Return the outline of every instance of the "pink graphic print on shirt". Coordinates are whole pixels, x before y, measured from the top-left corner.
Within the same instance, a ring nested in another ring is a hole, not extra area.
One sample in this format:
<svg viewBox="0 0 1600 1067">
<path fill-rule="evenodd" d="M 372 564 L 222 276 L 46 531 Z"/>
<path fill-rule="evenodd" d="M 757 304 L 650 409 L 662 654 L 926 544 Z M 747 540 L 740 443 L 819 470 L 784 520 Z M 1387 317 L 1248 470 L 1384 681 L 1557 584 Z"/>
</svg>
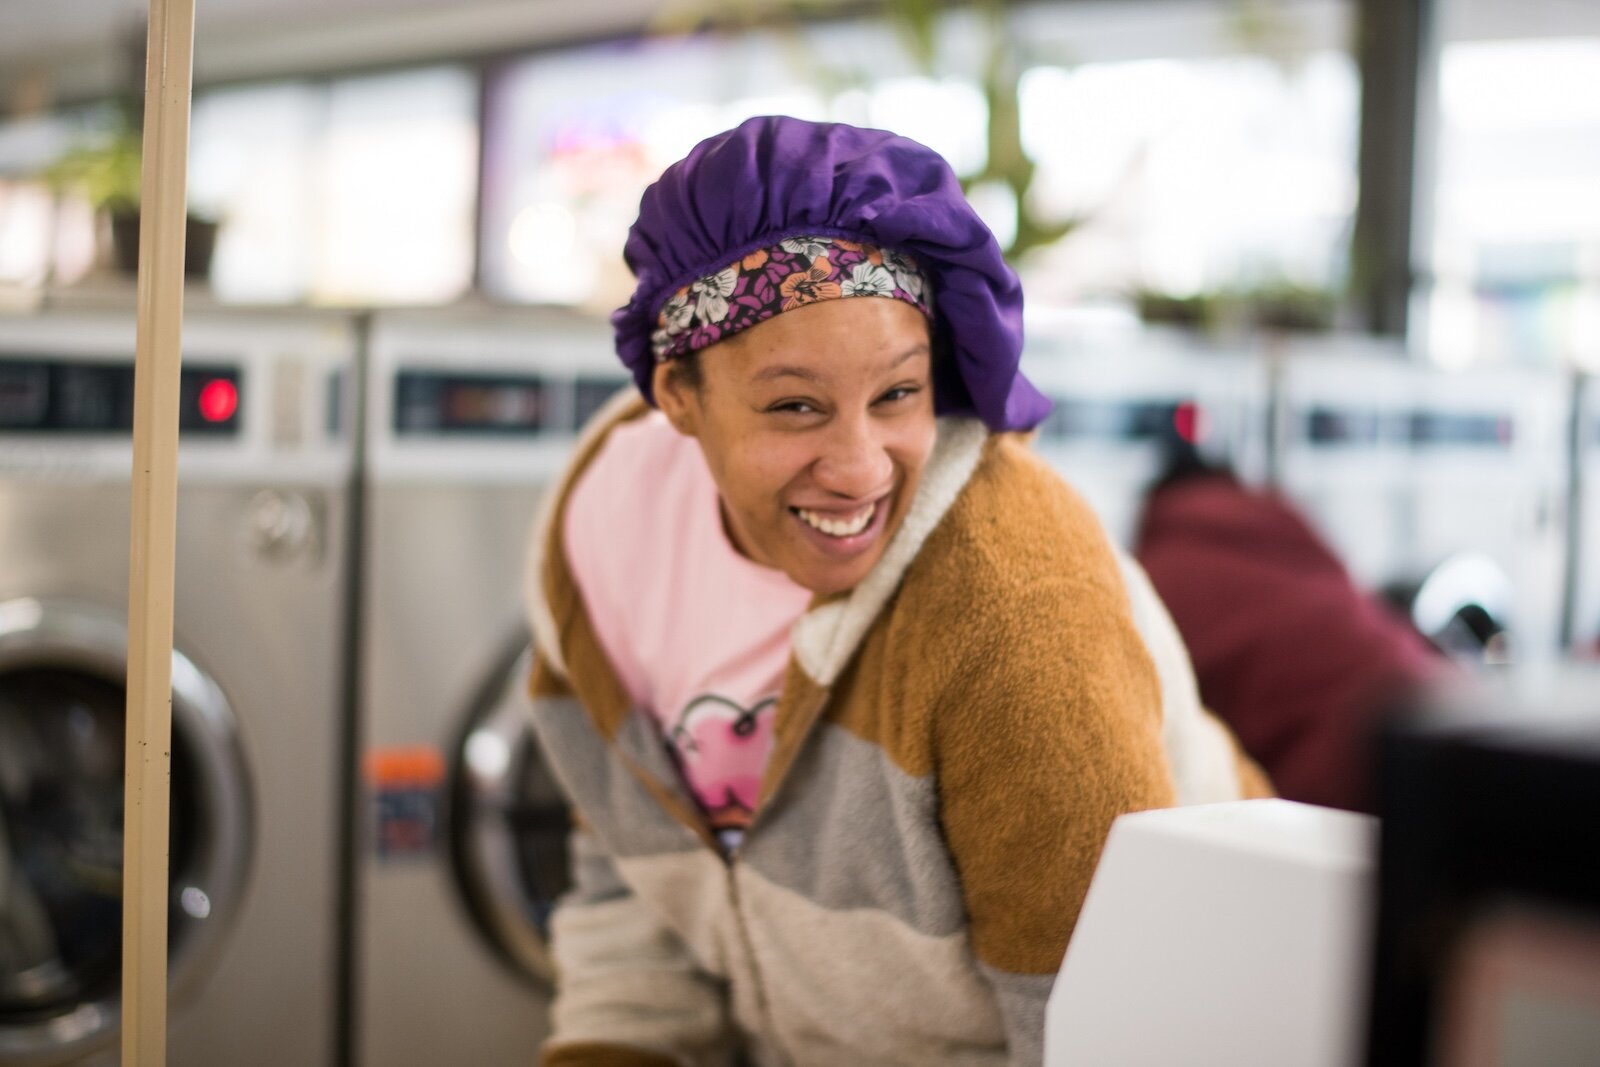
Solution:
<svg viewBox="0 0 1600 1067">
<path fill-rule="evenodd" d="M 773 744 L 772 729 L 776 697 L 765 698 L 748 709 L 729 699 L 710 693 L 695 698 L 684 708 L 670 734 L 670 740 L 696 798 L 714 829 L 743 829 L 749 826 L 758 800 L 761 781 Z"/>
</svg>

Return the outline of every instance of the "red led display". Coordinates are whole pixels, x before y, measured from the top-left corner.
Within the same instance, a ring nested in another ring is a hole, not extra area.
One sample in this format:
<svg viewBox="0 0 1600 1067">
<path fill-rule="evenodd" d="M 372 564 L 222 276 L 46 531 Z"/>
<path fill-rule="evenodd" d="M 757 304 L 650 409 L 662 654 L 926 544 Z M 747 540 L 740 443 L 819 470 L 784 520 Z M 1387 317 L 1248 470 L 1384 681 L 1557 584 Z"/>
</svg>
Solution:
<svg viewBox="0 0 1600 1067">
<path fill-rule="evenodd" d="M 200 414 L 206 421 L 216 423 L 225 422 L 235 414 L 238 404 L 238 391 L 234 383 L 226 379 L 213 379 L 202 387 L 198 399 Z"/>
<path fill-rule="evenodd" d="M 1205 438 L 1207 426 L 1203 410 L 1194 401 L 1185 401 L 1177 406 L 1173 415 L 1174 430 L 1183 441 L 1189 444 L 1197 444 Z"/>
</svg>

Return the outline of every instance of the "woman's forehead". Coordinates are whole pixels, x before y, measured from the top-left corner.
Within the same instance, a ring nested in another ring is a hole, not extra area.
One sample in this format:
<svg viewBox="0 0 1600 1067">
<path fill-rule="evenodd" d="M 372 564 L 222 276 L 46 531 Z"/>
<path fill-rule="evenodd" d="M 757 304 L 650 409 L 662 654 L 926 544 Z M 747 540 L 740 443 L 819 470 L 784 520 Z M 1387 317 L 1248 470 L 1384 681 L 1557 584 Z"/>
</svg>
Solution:
<svg viewBox="0 0 1600 1067">
<path fill-rule="evenodd" d="M 930 355 L 930 332 L 927 320 L 917 308 L 900 301 L 881 298 L 854 298 L 823 301 L 789 310 L 703 352 L 701 358 L 725 364 L 725 370 L 753 384 L 788 377 L 835 380 L 887 372 L 900 368 L 925 369 Z"/>
</svg>

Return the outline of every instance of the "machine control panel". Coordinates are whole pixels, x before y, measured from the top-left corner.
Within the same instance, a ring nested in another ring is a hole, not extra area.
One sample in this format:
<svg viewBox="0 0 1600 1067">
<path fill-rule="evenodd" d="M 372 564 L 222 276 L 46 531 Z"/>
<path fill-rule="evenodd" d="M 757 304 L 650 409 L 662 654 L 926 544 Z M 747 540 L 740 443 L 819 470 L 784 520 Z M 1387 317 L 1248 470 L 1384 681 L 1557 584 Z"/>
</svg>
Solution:
<svg viewBox="0 0 1600 1067">
<path fill-rule="evenodd" d="M 1306 418 L 1305 431 L 1307 441 L 1316 446 L 1363 445 L 1376 445 L 1393 435 L 1393 430 L 1383 413 L 1375 409 L 1349 408 L 1335 408 L 1319 405 L 1311 408 Z"/>
<path fill-rule="evenodd" d="M 1410 440 L 1415 446 L 1426 447 L 1432 446 L 1445 447 L 1452 446 L 1509 449 L 1515 442 L 1515 419 L 1509 414 L 1479 411 L 1473 412 L 1418 410 L 1410 416 Z"/>
<path fill-rule="evenodd" d="M 549 420 L 547 385 L 541 376 L 404 369 L 395 378 L 394 430 L 399 435 L 429 434 L 514 435 L 542 432 Z"/>
<path fill-rule="evenodd" d="M 1438 447 L 1461 447 L 1507 449 L 1513 445 L 1515 420 L 1510 414 L 1440 410 L 1382 411 L 1376 408 L 1338 407 L 1317 405 L 1310 408 L 1304 419 L 1304 438 L 1311 446 L 1376 446 L 1390 441 L 1419 448 Z"/>
<path fill-rule="evenodd" d="M 1043 438 L 1091 438 L 1114 441 L 1160 441 L 1174 434 L 1192 442 L 1199 433 L 1204 418 L 1196 402 L 1160 400 L 1143 401 L 1097 400 L 1053 396 L 1054 409 L 1039 430 Z"/>
<path fill-rule="evenodd" d="M 344 314 L 210 309 L 185 313 L 177 393 L 180 474 L 185 483 L 250 479 L 277 485 L 339 484 L 348 478 L 354 461 L 354 391 L 347 381 L 357 370 L 357 321 Z M 64 482 L 125 482 L 131 474 L 137 329 L 131 309 L 57 309 L 0 318 L 0 477 Z"/>
<path fill-rule="evenodd" d="M 134 413 L 134 367 L 128 360 L 92 360 L 10 356 L 0 364 L 0 434 L 124 435 L 132 432 Z M 243 374 L 237 365 L 198 362 L 180 369 L 179 427 L 184 434 L 230 437 L 239 434 Z"/>
<path fill-rule="evenodd" d="M 440 370 L 406 366 L 394 375 L 393 432 L 399 437 L 512 438 L 574 434 L 594 412 L 627 383 L 622 376 L 580 374 L 574 377 L 466 369 Z"/>
</svg>

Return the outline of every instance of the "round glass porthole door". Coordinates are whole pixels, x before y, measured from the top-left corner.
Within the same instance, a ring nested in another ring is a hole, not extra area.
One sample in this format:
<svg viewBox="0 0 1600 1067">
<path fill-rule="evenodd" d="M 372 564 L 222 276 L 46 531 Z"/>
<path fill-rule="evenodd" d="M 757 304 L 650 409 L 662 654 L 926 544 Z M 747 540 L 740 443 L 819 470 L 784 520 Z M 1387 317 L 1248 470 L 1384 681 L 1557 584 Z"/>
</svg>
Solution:
<svg viewBox="0 0 1600 1067">
<path fill-rule="evenodd" d="M 469 909 L 496 952 L 520 973 L 539 984 L 550 984 L 554 973 L 548 947 L 548 921 L 556 901 L 571 885 L 567 845 L 571 823 L 570 808 L 548 769 L 532 729 L 526 687 L 533 651 L 520 641 L 501 662 L 469 716 L 454 761 L 450 810 L 452 855 Z"/>
<path fill-rule="evenodd" d="M 1515 635 L 1511 630 L 1514 585 L 1504 570 L 1488 556 L 1477 552 L 1463 552 L 1444 559 L 1413 589 L 1402 590 L 1402 600 L 1415 628 L 1448 657 L 1470 666 L 1508 663 L 1515 652 Z"/>
<path fill-rule="evenodd" d="M 96 605 L 22 598 L 0 602 L 0 1063 L 53 1064 L 66 1062 L 116 1037 L 120 991 L 126 631 L 122 616 Z M 202 971 L 240 898 L 247 865 L 250 829 L 248 787 L 234 717 L 219 687 L 181 654 L 174 654 L 170 844 L 169 969 L 175 1006 Z"/>
</svg>

